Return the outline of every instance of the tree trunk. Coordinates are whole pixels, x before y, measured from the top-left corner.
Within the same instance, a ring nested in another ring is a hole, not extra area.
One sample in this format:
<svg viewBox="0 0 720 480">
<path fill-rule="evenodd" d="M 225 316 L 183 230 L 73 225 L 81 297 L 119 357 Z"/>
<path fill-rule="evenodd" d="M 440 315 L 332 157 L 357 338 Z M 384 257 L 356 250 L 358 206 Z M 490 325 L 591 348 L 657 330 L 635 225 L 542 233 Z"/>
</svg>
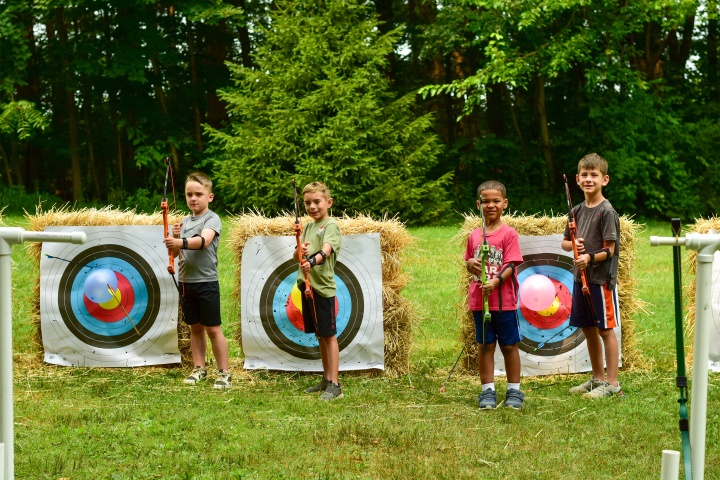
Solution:
<svg viewBox="0 0 720 480">
<path fill-rule="evenodd" d="M 78 202 L 82 201 L 82 173 L 79 149 L 78 121 L 77 108 L 75 103 L 70 54 L 67 53 L 67 27 L 64 15 L 64 7 L 59 7 L 57 17 L 58 38 L 63 57 L 62 58 L 63 72 L 66 106 L 68 115 L 72 181 L 72 197 L 73 201 Z"/>
<path fill-rule="evenodd" d="M 249 22 L 247 18 L 247 8 L 245 0 L 236 0 L 233 4 L 240 7 L 245 13 L 244 23 L 237 28 L 239 42 L 241 51 L 240 50 L 242 64 L 244 67 L 249 68 L 253 66 L 251 54 L 251 46 L 248 26 Z"/>
<path fill-rule="evenodd" d="M 158 57 L 153 56 L 151 59 L 151 63 L 155 79 L 154 87 L 156 95 L 159 101 L 163 115 L 168 116 L 169 112 L 167 104 L 166 97 L 162 83 L 163 83 L 162 76 L 160 72 Z M 170 145 L 171 151 L 171 155 L 173 159 L 173 167 L 177 171 L 179 171 L 179 156 L 175 145 L 171 143 Z"/>
<path fill-rule="evenodd" d="M 0 154 L 2 155 L 4 162 L 4 164 L 6 175 L 8 186 L 12 187 L 14 186 L 12 178 L 11 171 L 8 158 L 6 153 L 0 142 Z"/>
<path fill-rule="evenodd" d="M 87 85 L 83 81 L 83 104 L 84 122 L 88 151 L 88 172 L 90 181 L 93 183 L 95 190 L 95 198 L 102 201 L 103 200 L 102 191 L 100 187 L 100 183 L 94 156 L 92 129 L 91 108 L 91 99 L 89 94 Z"/>
<path fill-rule="evenodd" d="M 14 139 L 11 139 L 11 152 L 10 156 L 11 162 L 11 168 L 14 170 L 16 178 L 16 184 L 25 186 L 24 179 L 22 173 L 22 167 L 20 161 L 20 145 L 18 141 Z"/>
<path fill-rule="evenodd" d="M 709 94 L 711 100 L 715 102 L 720 102 L 720 85 L 718 85 L 720 78 L 718 70 L 718 32 L 719 28 L 718 15 L 719 5 L 717 1 L 708 1 L 708 13 L 715 13 L 708 20 L 707 49 L 707 59 Z"/>
<path fill-rule="evenodd" d="M 197 66 L 195 54 L 195 44 L 192 23 L 188 20 L 187 28 L 188 50 L 191 88 L 192 92 L 191 94 L 193 111 L 194 127 L 194 133 L 196 145 L 201 153 L 204 149 L 202 135 L 202 116 L 198 102 L 198 93 L 199 91 L 197 79 Z"/>
<path fill-rule="evenodd" d="M 547 176 L 550 188 L 554 191 L 556 186 L 554 165 L 551 148 L 551 144 L 546 109 L 545 89 L 544 78 L 541 74 L 536 77 L 536 108 L 538 116 L 538 122 L 540 133 L 543 155 L 547 171 Z"/>
</svg>

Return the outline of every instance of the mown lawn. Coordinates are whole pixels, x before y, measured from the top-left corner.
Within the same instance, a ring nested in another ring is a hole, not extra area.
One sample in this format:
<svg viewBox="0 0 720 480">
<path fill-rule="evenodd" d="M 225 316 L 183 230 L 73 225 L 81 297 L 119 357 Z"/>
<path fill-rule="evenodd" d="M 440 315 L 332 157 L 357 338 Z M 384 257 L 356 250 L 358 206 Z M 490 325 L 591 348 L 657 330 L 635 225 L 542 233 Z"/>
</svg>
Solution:
<svg viewBox="0 0 720 480">
<path fill-rule="evenodd" d="M 261 371 L 241 372 L 240 351 L 233 332 L 240 320 L 232 302 L 233 264 L 229 248 L 222 243 L 220 255 L 226 335 L 230 338 L 235 379 L 232 391 L 218 393 L 208 383 L 194 389 L 180 383 L 187 370 L 172 368 L 132 369 L 90 369 L 53 367 L 39 363 L 29 316 L 35 273 L 21 246 L 13 250 L 15 385 L 15 471 L 18 479 L 59 478 L 85 479 L 344 478 L 490 478 L 552 479 L 659 478 L 662 449 L 680 449 L 677 419 L 671 260 L 670 248 L 649 248 L 649 235 L 667 235 L 667 224 L 651 223 L 638 242 L 637 274 L 641 298 L 649 304 L 647 313 L 636 316 L 638 345 L 648 368 L 621 372 L 619 376 L 626 394 L 624 398 L 589 401 L 566 394 L 568 388 L 585 379 L 584 375 L 522 379 L 527 401 L 524 410 L 481 412 L 475 407 L 480 379 L 470 375 L 454 375 L 444 395 L 438 392 L 460 350 L 459 322 L 455 314 L 457 264 L 453 261 L 454 247 L 448 243 L 459 227 L 433 227 L 410 229 L 417 242 L 407 256 L 406 267 L 414 279 L 403 293 L 416 304 L 420 320 L 415 332 L 411 374 L 397 379 L 348 374 L 342 377 L 346 398 L 326 405 L 302 390 L 316 380 L 315 376 Z M 720 376 L 713 374 L 710 379 L 708 412 L 706 478 L 720 478 Z M 24 225 L 20 217 L 4 217 L 5 224 Z"/>
</svg>

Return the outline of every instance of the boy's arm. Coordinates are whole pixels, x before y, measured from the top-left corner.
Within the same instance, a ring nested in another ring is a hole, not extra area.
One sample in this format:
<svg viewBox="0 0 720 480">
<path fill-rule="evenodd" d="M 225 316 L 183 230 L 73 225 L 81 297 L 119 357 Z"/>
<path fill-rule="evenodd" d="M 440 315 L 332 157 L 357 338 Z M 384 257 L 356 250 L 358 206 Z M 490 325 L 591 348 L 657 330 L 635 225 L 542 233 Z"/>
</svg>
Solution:
<svg viewBox="0 0 720 480">
<path fill-rule="evenodd" d="M 181 243 L 181 248 L 191 250 L 201 250 L 207 248 L 214 239 L 217 234 L 214 229 L 206 228 L 202 230 L 201 235 L 197 235 L 193 237 L 189 238 L 184 238 L 180 239 Z"/>
</svg>

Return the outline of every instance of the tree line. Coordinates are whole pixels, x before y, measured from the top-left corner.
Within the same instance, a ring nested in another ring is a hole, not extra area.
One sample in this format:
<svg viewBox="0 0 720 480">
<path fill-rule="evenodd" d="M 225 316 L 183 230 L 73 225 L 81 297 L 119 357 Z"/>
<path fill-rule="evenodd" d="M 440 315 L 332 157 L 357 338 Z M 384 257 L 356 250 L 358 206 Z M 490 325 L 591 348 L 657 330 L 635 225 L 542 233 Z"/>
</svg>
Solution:
<svg viewBox="0 0 720 480">
<path fill-rule="evenodd" d="M 0 0 L 0 205 L 39 191 L 56 200 L 154 209 L 159 204 L 165 173 L 163 159 L 169 156 L 179 179 L 194 168 L 208 171 L 216 180 L 217 207 L 235 211 L 252 207 L 273 214 L 292 209 L 291 181 L 325 180 L 333 190 L 338 211 L 397 214 L 415 224 L 439 221 L 449 213 L 473 208 L 476 185 L 486 179 L 498 179 L 507 185 L 511 209 L 522 211 L 564 211 L 563 173 L 571 178 L 582 155 L 596 151 L 609 160 L 611 181 L 605 193 L 619 212 L 655 218 L 704 216 L 720 211 L 720 163 L 714 158 L 720 144 L 720 85 L 718 81 L 718 1 L 676 0 L 589 2 L 578 0 L 497 2 L 478 0 L 182 0 L 74 0 Z"/>
</svg>

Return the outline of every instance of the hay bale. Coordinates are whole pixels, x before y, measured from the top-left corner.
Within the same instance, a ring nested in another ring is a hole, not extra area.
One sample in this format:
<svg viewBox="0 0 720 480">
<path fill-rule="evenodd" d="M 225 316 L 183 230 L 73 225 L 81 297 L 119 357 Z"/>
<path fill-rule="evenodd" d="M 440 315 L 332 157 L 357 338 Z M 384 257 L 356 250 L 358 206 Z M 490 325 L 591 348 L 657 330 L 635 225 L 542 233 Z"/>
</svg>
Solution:
<svg viewBox="0 0 720 480">
<path fill-rule="evenodd" d="M 402 271 L 402 258 L 404 249 L 413 241 L 404 225 L 396 218 L 386 217 L 378 221 L 364 214 L 353 217 L 344 216 L 336 219 L 343 235 L 379 233 L 382 259 L 382 274 L 383 316 L 385 344 L 385 375 L 392 376 L 402 375 L 409 370 L 409 356 L 412 328 L 416 320 L 416 313 L 408 300 L 400 296 L 401 291 L 409 282 L 409 275 Z M 290 215 L 268 218 L 257 212 L 252 212 L 229 218 L 231 232 L 229 236 L 229 242 L 238 265 L 236 272 L 236 284 L 233 295 L 236 305 L 236 311 L 240 312 L 241 272 L 242 254 L 247 240 L 256 236 L 294 236 L 294 215 Z M 237 328 L 237 342 L 242 345 L 241 328 Z M 311 217 L 303 217 L 303 223 L 312 221 Z"/>
<path fill-rule="evenodd" d="M 686 300 L 687 306 L 687 322 L 686 333 L 690 338 L 694 333 L 696 306 L 695 307 L 696 294 L 696 284 L 693 280 L 685 289 L 687 298 Z M 715 216 L 707 219 L 696 219 L 696 223 L 688 227 L 688 232 L 705 234 L 711 231 L 720 231 L 720 217 Z M 691 249 L 686 258 L 689 265 L 689 270 L 692 276 L 695 276 L 697 271 L 697 251 Z M 690 345 L 686 345 L 687 353 L 687 360 L 691 363 L 693 354 L 694 344 L 690 341 Z"/>
<path fill-rule="evenodd" d="M 644 310 L 645 303 L 638 298 L 633 271 L 636 258 L 635 242 L 641 226 L 624 214 L 620 219 L 620 236 L 621 248 L 618 272 L 618 292 L 622 316 L 622 348 L 623 368 L 628 369 L 637 368 L 643 362 L 637 347 L 637 342 L 635 333 L 636 325 L 633 315 Z M 461 340 L 466 349 L 462 365 L 466 371 L 477 373 L 477 363 L 478 345 L 475 339 L 475 330 L 472 316 L 468 310 L 468 301 L 467 294 L 471 277 L 465 268 L 462 254 L 457 257 L 459 271 L 458 288 L 459 300 L 456 304 L 457 315 L 461 320 Z M 563 234 L 567 223 L 567 215 L 561 216 L 533 215 L 528 216 L 511 213 L 503 216 L 503 222 L 512 227 L 522 236 L 536 236 L 558 234 Z M 464 214 L 465 219 L 462 228 L 451 241 L 464 251 L 470 233 L 476 228 L 481 227 L 482 219 L 473 213 Z"/>
<path fill-rule="evenodd" d="M 85 208 L 77 210 L 71 210 L 69 206 L 54 207 L 44 213 L 39 207 L 35 215 L 25 214 L 29 225 L 28 229 L 34 231 L 41 231 L 50 226 L 96 226 L 163 225 L 162 212 L 158 211 L 152 214 L 140 214 L 131 209 L 125 210 L 114 209 L 110 206 L 98 209 L 94 208 Z M 43 347 L 40 326 L 40 272 L 39 268 L 42 246 L 41 242 L 33 242 L 26 247 L 28 255 L 34 262 L 37 274 L 34 284 L 34 300 L 31 314 L 34 330 L 33 340 L 37 348 L 39 361 L 43 361 Z M 181 321 L 182 315 L 181 310 L 178 306 L 178 338 L 183 365 L 191 365 L 192 361 L 190 349 L 189 328 Z M 179 223 L 186 215 L 181 212 L 174 211 L 169 213 L 169 223 Z"/>
</svg>

